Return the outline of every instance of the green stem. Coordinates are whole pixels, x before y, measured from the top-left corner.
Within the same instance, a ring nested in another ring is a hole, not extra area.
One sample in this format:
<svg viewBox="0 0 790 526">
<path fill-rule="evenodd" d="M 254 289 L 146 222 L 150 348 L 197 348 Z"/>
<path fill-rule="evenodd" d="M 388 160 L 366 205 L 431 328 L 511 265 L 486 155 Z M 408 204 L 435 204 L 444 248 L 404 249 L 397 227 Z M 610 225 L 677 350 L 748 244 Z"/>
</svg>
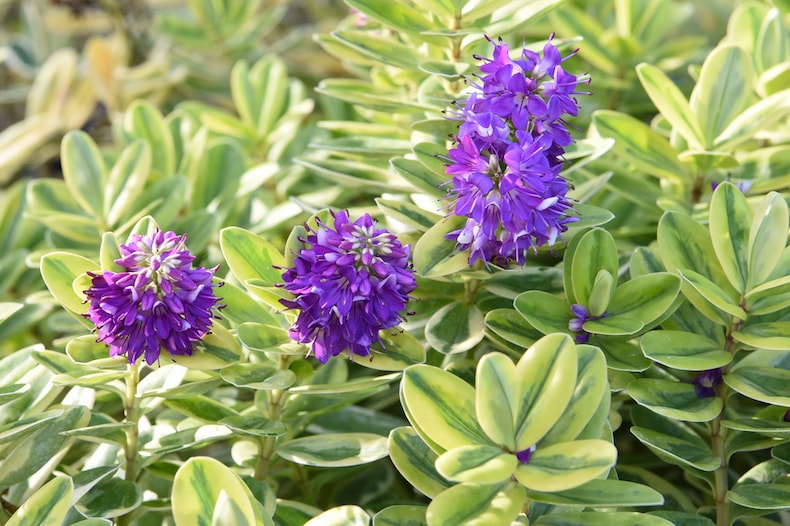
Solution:
<svg viewBox="0 0 790 526">
<path fill-rule="evenodd" d="M 722 402 L 722 408 L 719 414 L 711 423 L 711 443 L 714 456 L 719 459 L 719 465 L 714 473 L 714 497 L 716 512 L 716 526 L 729 526 L 730 522 L 727 494 L 729 489 L 728 470 L 728 459 L 725 445 L 727 434 L 727 428 L 722 425 L 725 415 L 726 405 L 729 393 L 729 388 L 723 381 L 716 389 L 716 395 Z M 737 349 L 737 344 L 732 336 L 733 332 L 740 330 L 744 320 L 734 319 L 728 328 L 724 350 L 733 355 Z M 724 366 L 721 373 L 725 375 L 730 366 Z"/>
<path fill-rule="evenodd" d="M 138 460 L 139 438 L 139 401 L 137 395 L 137 388 L 139 380 L 139 364 L 128 365 L 128 375 L 126 378 L 126 392 L 124 398 L 124 407 L 125 423 L 132 424 L 125 428 L 126 439 L 124 448 L 125 452 L 125 480 L 136 484 L 139 473 Z M 130 512 L 117 518 L 117 526 L 127 526 L 130 522 L 132 512 Z"/>
<path fill-rule="evenodd" d="M 256 468 L 253 475 L 256 480 L 263 480 L 268 473 L 271 461 L 274 455 L 277 438 L 276 436 L 268 436 L 262 438 L 259 443 L 259 450 Z M 268 407 L 265 416 L 271 421 L 275 421 L 279 420 L 283 401 L 286 391 L 282 390 L 273 390 L 268 392 Z M 287 355 L 280 355 L 277 365 L 277 370 L 284 370 L 288 368 L 291 362 L 291 357 Z"/>
</svg>

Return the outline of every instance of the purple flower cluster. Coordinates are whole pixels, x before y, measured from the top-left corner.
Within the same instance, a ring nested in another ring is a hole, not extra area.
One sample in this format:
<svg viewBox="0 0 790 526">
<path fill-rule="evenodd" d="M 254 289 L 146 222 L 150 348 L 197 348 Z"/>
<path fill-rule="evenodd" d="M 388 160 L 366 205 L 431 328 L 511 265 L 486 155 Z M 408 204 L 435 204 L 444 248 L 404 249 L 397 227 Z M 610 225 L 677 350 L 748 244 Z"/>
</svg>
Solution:
<svg viewBox="0 0 790 526">
<path fill-rule="evenodd" d="M 171 356 L 192 355 L 194 342 L 200 341 L 212 326 L 213 311 L 219 299 L 214 295 L 212 279 L 216 269 L 192 268 L 194 257 L 185 246 L 186 235 L 179 236 L 172 232 L 157 231 L 152 235 L 132 235 L 128 243 L 120 246 L 121 256 L 114 262 L 127 270 L 120 272 L 105 271 L 100 274 L 89 273 L 93 285 L 85 291 L 89 304 L 87 316 L 95 325 L 99 341 L 109 345 L 111 356 L 125 355 L 131 365 L 143 355 L 149 366 L 158 360 L 163 347 Z"/>
<path fill-rule="evenodd" d="M 512 262 L 523 266 L 527 252 L 547 243 L 552 244 L 576 218 L 570 215 L 572 204 L 567 196 L 568 182 L 559 175 L 563 162 L 564 148 L 573 142 L 564 119 L 565 115 L 577 116 L 578 109 L 575 97 L 579 78 L 566 72 L 560 64 L 565 60 L 550 39 L 543 49 L 543 56 L 524 48 L 517 60 L 510 59 L 508 45 L 500 41 L 494 44 L 493 58 L 475 57 L 485 62 L 480 68 L 481 73 L 469 98 L 459 103 L 455 119 L 461 120 L 456 146 L 450 150 L 446 173 L 452 176 L 452 187 L 447 198 L 454 199 L 454 215 L 468 218 L 462 228 L 447 235 L 462 250 L 470 249 L 469 265 L 479 259 L 505 266 Z"/>
<path fill-rule="evenodd" d="M 376 226 L 376 222 L 367 213 L 352 223 L 344 210 L 333 214 L 334 227 L 318 221 L 316 230 L 308 226 L 309 235 L 303 241 L 306 245 L 295 258 L 293 267 L 286 269 L 283 275 L 284 288 L 296 296 L 294 300 L 280 300 L 286 307 L 301 310 L 290 331 L 291 338 L 301 343 L 311 343 L 314 356 L 323 363 L 345 351 L 351 355 L 368 356 L 372 345 L 381 341 L 379 331 L 396 327 L 403 319 L 403 312 L 416 283 L 413 272 L 408 266 L 409 246 L 403 246 L 393 234 Z"/>
</svg>

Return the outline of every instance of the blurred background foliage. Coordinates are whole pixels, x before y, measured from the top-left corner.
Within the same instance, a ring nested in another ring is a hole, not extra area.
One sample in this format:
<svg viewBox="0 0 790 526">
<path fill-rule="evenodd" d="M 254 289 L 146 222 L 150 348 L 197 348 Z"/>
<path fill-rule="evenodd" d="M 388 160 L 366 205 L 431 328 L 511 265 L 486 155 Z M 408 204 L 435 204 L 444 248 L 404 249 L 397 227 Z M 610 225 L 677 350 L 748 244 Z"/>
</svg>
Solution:
<svg viewBox="0 0 790 526">
<path fill-rule="evenodd" d="M 87 332 L 78 318 L 62 310 L 46 289 L 39 270 L 43 255 L 62 249 L 91 259 L 108 258 L 106 247 L 124 239 L 146 215 L 154 217 L 161 228 L 189 234 L 189 246 L 204 266 L 222 263 L 230 251 L 220 246 L 220 229 L 236 225 L 264 238 L 281 254 L 298 244 L 292 229 L 326 207 L 349 207 L 381 216 L 423 255 L 445 232 L 432 230 L 443 214 L 444 168 L 441 158 L 457 125 L 445 118 L 452 101 L 463 98 L 476 55 L 490 52 L 482 33 L 511 42 L 543 42 L 551 32 L 564 52 L 580 48 L 566 68 L 592 77 L 591 96 L 580 97 L 581 113 L 572 123 L 577 138 L 565 174 L 575 185 L 575 199 L 611 212 L 612 276 L 622 277 L 636 247 L 643 247 L 631 262 L 632 276 L 665 271 L 654 247 L 661 214 L 674 210 L 707 222 L 712 182 L 751 180 L 753 198 L 775 189 L 787 198 L 788 151 L 787 104 L 770 105 L 788 84 L 790 57 L 786 23 L 790 9 L 788 1 L 538 0 L 531 1 L 475 0 L 466 3 L 470 20 L 455 18 L 444 0 L 396 2 L 421 16 L 404 22 L 375 0 L 0 0 L 0 307 L 0 356 L 14 375 L 2 384 L 28 378 L 37 397 L 25 411 L 41 412 L 66 389 L 43 387 L 52 378 L 42 348 L 61 352 L 73 337 Z M 430 351 L 428 361 L 471 379 L 476 358 L 494 349 L 521 350 L 541 336 L 512 310 L 514 297 L 526 290 L 562 292 L 561 247 L 540 253 L 525 271 L 485 276 L 466 268 L 466 258 L 443 260 L 441 269 L 414 262 L 421 274 L 420 301 L 408 327 Z M 405 424 L 392 378 L 358 378 L 363 367 L 338 360 L 321 368 L 295 367 L 302 385 L 320 396 L 296 395 L 286 415 L 295 432 L 325 433 L 351 428 L 381 434 Z M 273 473 L 283 484 L 281 496 L 311 500 L 277 507 L 285 524 L 295 524 L 325 508 L 350 503 L 375 507 L 416 498 L 389 463 L 329 470 L 282 462 Z M 706 113 L 694 90 L 711 90 L 721 56 L 747 64 L 732 76 L 747 86 L 747 97 L 735 97 L 731 117 L 752 110 L 763 130 L 736 130 L 720 140 L 721 128 L 710 122 L 699 142 L 676 121 L 678 98 L 666 101 L 667 86 L 674 85 L 698 118 Z M 237 390 L 217 375 L 192 370 L 186 385 L 247 413 L 267 405 L 262 391 Z M 645 447 L 621 431 L 617 436 L 625 477 L 646 482 L 659 462 L 644 460 Z M 184 414 L 210 415 L 201 422 L 223 419 L 231 413 L 201 395 L 202 408 L 173 405 L 157 413 L 158 424 L 187 432 Z M 676 470 L 661 491 L 669 504 L 692 510 L 705 488 L 690 496 L 671 486 L 685 476 Z M 628 369 L 611 373 L 613 415 L 632 402 L 622 389 L 633 377 Z M 212 450 L 225 464 L 252 465 L 249 443 Z M 101 393 L 90 425 L 108 423 L 120 411 L 116 400 Z M 145 482 L 157 491 L 173 478 L 174 464 L 163 461 L 150 469 Z M 162 447 L 163 455 L 185 448 L 204 449 L 222 435 L 200 440 L 192 433 Z M 273 325 L 283 321 L 251 299 L 243 305 Z M 228 295 L 242 303 L 241 282 L 225 269 Z M 330 385 L 360 379 L 359 392 L 337 395 Z M 673 305 L 678 311 L 666 326 L 682 326 L 690 307 Z M 248 320 L 229 307 L 225 323 L 233 329 Z M 438 329 L 463 319 L 465 333 L 444 334 Z M 81 428 L 87 416 L 74 413 L 64 429 Z M 629 137 L 646 137 L 644 150 L 630 148 Z M 89 454 L 80 441 L 66 460 Z M 19 488 L 8 498 L 21 502 L 26 495 Z M 3 425 L 26 413 L 6 413 Z M 323 388 L 338 397 L 319 400 Z M 634 371 L 649 361 L 640 354 Z M 274 499 L 261 488 L 261 502 Z M 662 321 L 650 318 L 646 331 Z"/>
</svg>

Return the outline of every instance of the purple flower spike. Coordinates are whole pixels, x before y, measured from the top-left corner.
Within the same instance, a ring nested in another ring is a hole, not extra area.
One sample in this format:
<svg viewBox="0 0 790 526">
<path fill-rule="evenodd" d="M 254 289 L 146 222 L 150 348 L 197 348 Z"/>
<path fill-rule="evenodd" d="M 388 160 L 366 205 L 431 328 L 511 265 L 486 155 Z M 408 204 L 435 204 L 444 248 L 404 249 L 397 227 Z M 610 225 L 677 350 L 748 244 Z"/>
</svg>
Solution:
<svg viewBox="0 0 790 526">
<path fill-rule="evenodd" d="M 449 150 L 446 173 L 452 176 L 452 186 L 446 198 L 452 201 L 453 215 L 467 218 L 463 227 L 447 234 L 447 238 L 456 242 L 459 250 L 470 250 L 469 265 L 481 260 L 487 265 L 492 262 L 504 266 L 526 264 L 526 253 L 546 244 L 553 244 L 576 218 L 567 194 L 569 183 L 559 175 L 563 162 L 564 147 L 573 142 L 562 116 L 579 114 L 575 97 L 579 78 L 566 72 L 560 64 L 565 60 L 549 38 L 541 55 L 525 48 L 517 61 L 510 58 L 508 45 L 500 41 L 494 43 L 493 58 L 476 57 L 483 61 L 477 82 L 472 84 L 474 90 L 467 99 L 456 104 L 458 109 L 452 118 L 460 121 L 456 147 Z"/>
<path fill-rule="evenodd" d="M 310 233 L 304 241 L 306 245 L 295 258 L 294 265 L 283 272 L 284 288 L 296 296 L 294 300 L 280 300 L 287 308 L 301 310 L 290 330 L 290 337 L 300 343 L 310 343 L 312 353 L 322 364 L 345 351 L 350 355 L 369 356 L 372 344 L 381 342 L 379 331 L 396 327 L 404 319 L 403 312 L 409 299 L 409 295 L 416 287 L 415 277 L 408 265 L 410 247 L 402 245 L 394 235 L 376 226 L 376 222 L 367 213 L 352 223 L 344 210 L 333 214 L 334 227 L 318 221 L 316 230 L 307 226 Z"/>
<path fill-rule="evenodd" d="M 120 246 L 121 257 L 114 262 L 127 270 L 119 272 L 88 273 L 92 280 L 91 287 L 85 291 L 89 304 L 87 318 L 93 322 L 98 335 L 97 341 L 109 345 L 111 356 L 125 355 L 131 365 L 143 355 L 149 366 L 158 360 L 163 347 L 171 356 L 192 355 L 194 342 L 200 341 L 210 329 L 215 308 L 219 299 L 214 295 L 212 279 L 217 268 L 191 268 L 194 257 L 185 246 L 186 235 L 179 236 L 172 232 L 157 231 L 152 235 L 132 235 L 128 243 Z"/>
<path fill-rule="evenodd" d="M 583 326 L 586 321 L 593 321 L 605 318 L 608 314 L 604 313 L 598 316 L 591 316 L 588 309 L 584 305 L 578 304 L 574 304 L 569 307 L 575 318 L 570 319 L 568 325 L 569 331 L 577 333 L 575 339 L 576 343 L 588 343 L 590 336 L 590 334 L 584 330 Z"/>
<path fill-rule="evenodd" d="M 790 410 L 788 410 L 784 413 L 783 417 L 783 421 L 786 422 L 790 422 Z"/>
<path fill-rule="evenodd" d="M 715 388 L 723 382 L 722 372 L 720 368 L 707 370 L 695 377 L 692 382 L 694 386 L 696 394 L 699 398 L 704 398 L 715 397 Z"/>
</svg>

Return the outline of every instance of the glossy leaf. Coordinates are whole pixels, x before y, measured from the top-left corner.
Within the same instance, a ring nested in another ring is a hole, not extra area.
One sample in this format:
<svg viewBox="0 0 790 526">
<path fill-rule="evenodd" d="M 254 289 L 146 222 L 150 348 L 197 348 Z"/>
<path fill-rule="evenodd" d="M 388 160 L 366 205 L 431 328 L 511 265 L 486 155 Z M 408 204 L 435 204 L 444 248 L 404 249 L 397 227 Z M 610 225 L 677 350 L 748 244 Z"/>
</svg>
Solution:
<svg viewBox="0 0 790 526">
<path fill-rule="evenodd" d="M 709 54 L 702 66 L 696 88 L 691 97 L 691 105 L 700 124 L 706 147 L 711 147 L 715 139 L 738 114 L 746 108 L 752 96 L 751 89 L 754 74 L 751 60 L 745 50 L 735 45 L 719 45 Z"/>
<path fill-rule="evenodd" d="M 339 467 L 352 466 L 369 463 L 387 456 L 387 438 L 382 436 L 368 433 L 339 433 L 337 434 L 325 434 L 294 439 L 279 445 L 277 449 L 277 454 L 286 459 L 299 464 L 312 466 L 331 467 Z"/>
<path fill-rule="evenodd" d="M 423 234 L 414 246 L 413 253 L 413 259 L 414 267 L 418 274 L 424 277 L 439 277 L 455 273 L 468 268 L 468 254 L 456 251 L 456 244 L 445 237 L 449 233 L 463 227 L 463 218 L 452 216 L 435 225 Z"/>
<path fill-rule="evenodd" d="M 358 506 L 349 505 L 345 505 L 330 509 L 316 516 L 305 523 L 304 526 L 368 526 L 370 523 L 370 518 L 366 511 Z"/>
<path fill-rule="evenodd" d="M 592 526 L 670 526 L 676 523 L 670 521 L 654 515 L 635 513 L 637 512 L 610 512 L 564 512 L 560 513 L 543 515 L 535 522 L 536 526 L 575 526 L 581 524 Z"/>
<path fill-rule="evenodd" d="M 731 285 L 741 293 L 745 292 L 749 268 L 749 237 L 753 215 L 743 195 L 735 185 L 726 182 L 719 185 L 714 192 L 711 200 L 709 226 L 712 243 L 719 261 Z"/>
<path fill-rule="evenodd" d="M 688 269 L 679 271 L 682 278 L 707 301 L 713 306 L 721 310 L 730 315 L 742 320 L 746 320 L 746 314 L 742 308 L 737 304 L 737 300 L 730 296 L 713 282 L 700 274 Z"/>
<path fill-rule="evenodd" d="M 511 451 L 515 451 L 515 433 L 514 420 L 518 414 L 519 392 L 516 375 L 516 368 L 510 358 L 500 353 L 488 353 L 478 363 L 476 377 L 475 405 L 478 422 L 488 436 L 495 443 L 506 448 Z M 477 480 L 484 483 L 496 482 L 499 480 Z M 461 480 L 469 482 L 473 480 Z"/>
<path fill-rule="evenodd" d="M 641 348 L 645 356 L 658 363 L 676 369 L 694 371 L 701 371 L 726 366 L 732 359 L 732 355 L 721 348 L 723 347 L 707 337 L 683 331 L 672 331 L 663 330 L 647 332 L 640 341 Z"/>
<path fill-rule="evenodd" d="M 477 306 L 458 301 L 455 301 L 441 308 L 432 315 L 425 328 L 425 339 L 433 348 L 442 353 L 447 354 L 466 352 L 482 341 L 484 336 L 483 329 L 484 325 L 482 312 Z"/>
<path fill-rule="evenodd" d="M 9 526 L 60 526 L 65 519 L 71 505 L 71 499 L 73 491 L 73 484 L 71 479 L 67 477 L 56 477 L 38 490 L 29 498 L 24 503 L 5 524 Z"/>
<path fill-rule="evenodd" d="M 389 436 L 388 447 L 390 459 L 403 477 L 420 492 L 432 498 L 452 485 L 439 474 L 435 467 L 434 462 L 438 457 L 419 436 L 413 428 L 407 427 L 393 429 Z"/>
<path fill-rule="evenodd" d="M 705 441 L 686 424 L 674 421 L 654 413 L 649 410 L 635 408 L 632 412 L 632 417 L 634 424 L 630 432 L 664 461 L 683 466 L 688 466 L 703 471 L 713 471 L 719 466 L 720 462 L 718 458 L 714 456 L 710 445 Z"/>
<path fill-rule="evenodd" d="M 531 325 L 544 334 L 549 334 L 555 332 L 569 332 L 568 325 L 573 315 L 568 304 L 556 296 L 542 291 L 526 291 L 518 296 L 514 302 L 515 308 Z"/>
<path fill-rule="evenodd" d="M 516 432 L 516 451 L 525 450 L 535 445 L 552 427 L 558 420 L 571 399 L 575 388 L 577 373 L 577 353 L 575 345 L 569 336 L 562 334 L 551 334 L 540 339 L 524 353 L 516 366 L 516 385 L 520 386 L 514 418 L 514 425 Z M 553 408 L 551 412 L 545 411 L 546 406 Z"/>
<path fill-rule="evenodd" d="M 722 409 L 722 400 L 717 397 L 699 398 L 693 385 L 668 380 L 645 378 L 639 378 L 630 383 L 628 387 L 628 393 L 636 402 L 663 416 L 683 421 L 703 422 L 709 421 L 718 416 Z"/>
<path fill-rule="evenodd" d="M 471 386 L 456 376 L 433 366 L 417 365 L 409 368 L 404 372 L 401 388 L 401 402 L 408 411 L 407 415 L 414 426 L 446 450 L 465 445 L 488 444 L 489 440 L 474 417 L 475 413 L 475 392 Z"/>
<path fill-rule="evenodd" d="M 783 321 L 759 323 L 745 326 L 741 330 L 733 332 L 733 337 L 738 341 L 758 349 L 785 350 L 790 349 L 790 322 Z"/>
<path fill-rule="evenodd" d="M 648 275 L 634 277 L 617 288 L 609 304 L 608 311 L 612 316 L 630 318 L 638 320 L 645 326 L 650 326 L 658 320 L 666 316 L 670 311 L 680 291 L 680 281 L 675 275 L 663 272 L 656 272 Z"/>
<path fill-rule="evenodd" d="M 762 201 L 756 212 L 750 229 L 748 246 L 749 260 L 749 275 L 745 289 L 750 290 L 766 281 L 778 264 L 787 241 L 786 231 L 790 222 L 790 216 L 787 203 L 778 193 L 770 192 Z"/>
<path fill-rule="evenodd" d="M 236 474 L 217 460 L 207 457 L 192 457 L 179 468 L 173 481 L 172 494 L 172 510 L 176 525 L 183 526 L 201 524 L 213 516 L 216 504 L 223 493 L 232 500 L 248 525 L 256 525 L 256 514 L 251 501 L 252 497 L 248 488 Z"/>
<path fill-rule="evenodd" d="M 94 141 L 85 133 L 81 131 L 73 131 L 65 136 L 61 145 L 61 158 L 63 166 L 64 181 L 71 192 L 72 198 L 80 204 L 84 210 L 97 218 L 103 217 L 104 207 L 104 193 L 108 177 L 107 170 L 100 152 Z"/>
<path fill-rule="evenodd" d="M 220 245 L 224 256 L 229 266 L 233 272 L 240 280 L 245 281 L 253 279 L 261 280 L 267 286 L 271 286 L 282 281 L 281 276 L 281 271 L 273 267 L 285 265 L 282 255 L 271 243 L 256 235 L 239 227 L 228 227 L 220 231 Z"/>
<path fill-rule="evenodd" d="M 76 313 L 86 312 L 86 307 L 83 302 L 84 297 L 75 292 L 72 285 L 76 278 L 82 274 L 89 271 L 97 272 L 100 268 L 97 263 L 82 256 L 65 252 L 53 252 L 44 256 L 41 260 L 41 271 L 43 279 L 53 296 L 68 309 Z"/>
<path fill-rule="evenodd" d="M 426 509 L 424 506 L 407 505 L 394 505 L 384 508 L 373 516 L 373 526 L 427 526 Z"/>
<path fill-rule="evenodd" d="M 469 445 L 451 449 L 439 456 L 436 462 L 436 468 L 439 473 L 446 478 L 453 481 L 486 484 L 497 483 L 510 479 L 519 461 L 514 454 L 508 453 L 499 447 L 484 445 Z"/>
<path fill-rule="evenodd" d="M 110 478 L 101 481 L 77 503 L 76 507 L 84 516 L 98 518 L 109 518 L 118 517 L 130 512 L 139 507 L 143 499 L 143 490 L 133 483 L 119 478 Z"/>
<path fill-rule="evenodd" d="M 569 266 L 566 261 L 565 271 L 570 273 L 573 292 L 574 302 L 587 306 L 590 301 L 590 294 L 593 289 L 596 277 L 600 271 L 605 271 L 613 277 L 618 276 L 618 266 L 617 251 L 614 239 L 606 230 L 596 228 L 584 234 L 575 249 L 572 261 Z"/>
<path fill-rule="evenodd" d="M 667 75 L 656 66 L 643 63 L 637 66 L 636 70 L 642 85 L 656 107 L 667 120 L 689 144 L 694 149 L 703 150 L 706 142 L 700 124 L 684 96 L 678 88 Z"/>
<path fill-rule="evenodd" d="M 569 490 L 547 493 L 528 491 L 527 496 L 534 501 L 557 505 L 595 507 L 652 506 L 663 504 L 664 500 L 662 495 L 648 486 L 621 480 L 599 480 L 595 479 Z"/>
<path fill-rule="evenodd" d="M 515 472 L 515 476 L 519 483 L 532 490 L 544 492 L 551 492 L 567 490 L 585 483 L 607 472 L 615 463 L 617 456 L 617 451 L 612 443 L 602 440 L 591 439 L 560 443 L 538 448 L 533 452 L 528 463 L 518 465 Z"/>
<path fill-rule="evenodd" d="M 640 170 L 655 177 L 665 178 L 678 183 L 683 183 L 687 176 L 687 167 L 677 160 L 678 152 L 671 146 L 667 140 L 646 124 L 631 116 L 624 114 L 606 110 L 597 110 L 592 117 L 596 129 L 602 136 L 614 139 L 613 151 L 623 156 L 625 160 Z"/>
<path fill-rule="evenodd" d="M 452 524 L 472 526 L 489 526 L 493 524 L 509 524 L 520 512 L 524 498 L 524 489 L 511 481 L 503 484 L 459 484 L 443 492 L 434 498 L 428 507 L 426 515 L 428 526 L 444 526 Z"/>
<path fill-rule="evenodd" d="M 607 367 L 606 360 L 601 350 L 593 346 L 577 345 L 577 365 L 578 375 L 572 398 L 553 427 L 541 440 L 540 445 L 571 441 L 577 438 L 594 419 L 602 407 L 607 411 L 610 404 L 610 396 L 607 378 Z"/>
</svg>

